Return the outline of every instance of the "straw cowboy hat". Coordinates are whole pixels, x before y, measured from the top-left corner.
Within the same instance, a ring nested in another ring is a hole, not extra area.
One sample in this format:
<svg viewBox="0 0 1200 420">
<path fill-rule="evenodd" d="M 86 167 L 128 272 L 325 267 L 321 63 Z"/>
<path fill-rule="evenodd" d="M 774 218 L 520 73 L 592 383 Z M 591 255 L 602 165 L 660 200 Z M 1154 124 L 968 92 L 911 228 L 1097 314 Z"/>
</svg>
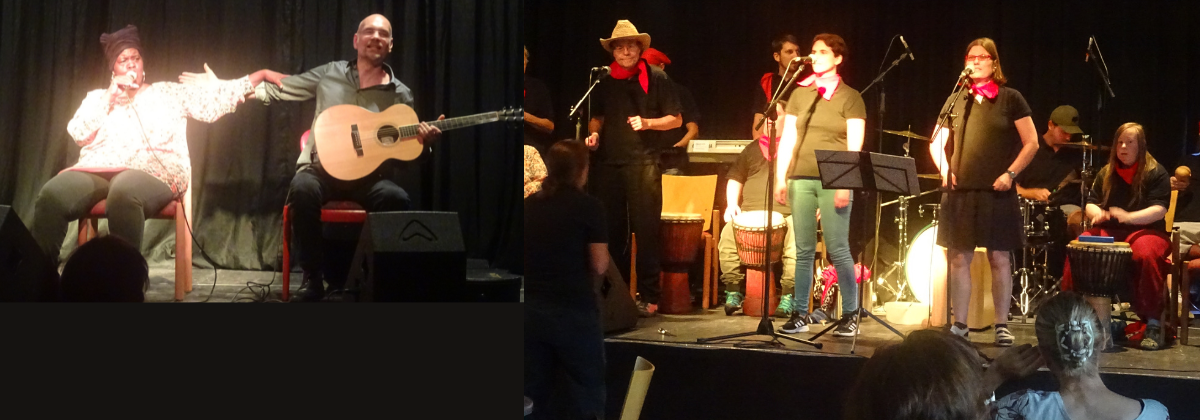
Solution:
<svg viewBox="0 0 1200 420">
<path fill-rule="evenodd" d="M 645 33 L 639 33 L 633 24 L 628 20 L 619 20 L 614 28 L 611 37 L 607 39 L 600 39 L 600 42 L 607 51 L 612 52 L 611 42 L 623 39 L 636 39 L 641 45 L 642 49 L 649 48 L 651 40 L 650 35 Z"/>
</svg>

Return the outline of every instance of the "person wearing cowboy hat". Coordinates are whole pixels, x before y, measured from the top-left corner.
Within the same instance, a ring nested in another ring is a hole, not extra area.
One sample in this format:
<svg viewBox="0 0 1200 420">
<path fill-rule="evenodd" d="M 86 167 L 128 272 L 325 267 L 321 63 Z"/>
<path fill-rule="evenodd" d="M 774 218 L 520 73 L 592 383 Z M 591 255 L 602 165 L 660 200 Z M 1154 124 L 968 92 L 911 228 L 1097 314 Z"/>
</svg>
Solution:
<svg viewBox="0 0 1200 420">
<path fill-rule="evenodd" d="M 591 192 L 605 204 L 606 213 L 610 219 L 609 230 L 610 250 L 619 250 L 624 255 L 616 258 L 624 278 L 629 279 L 629 230 L 637 234 L 637 271 L 642 297 L 639 306 L 644 316 L 652 316 L 658 311 L 660 260 L 659 228 L 662 208 L 661 176 L 654 153 L 662 141 L 662 132 L 680 127 L 682 122 L 682 107 L 674 86 L 665 73 L 641 59 L 641 53 L 650 47 L 651 35 L 639 32 L 629 20 L 619 20 L 609 38 L 600 40 L 601 46 L 612 55 L 611 74 L 597 85 L 593 97 L 587 146 L 594 151 L 590 168 Z"/>
</svg>

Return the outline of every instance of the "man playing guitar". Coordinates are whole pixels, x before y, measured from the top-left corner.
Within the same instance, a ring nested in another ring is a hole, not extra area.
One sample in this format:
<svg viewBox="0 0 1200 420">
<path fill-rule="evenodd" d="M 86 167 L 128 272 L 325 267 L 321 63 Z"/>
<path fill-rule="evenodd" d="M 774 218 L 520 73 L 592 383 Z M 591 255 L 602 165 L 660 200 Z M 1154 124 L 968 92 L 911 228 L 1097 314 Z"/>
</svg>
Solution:
<svg viewBox="0 0 1200 420">
<path fill-rule="evenodd" d="M 272 100 L 301 101 L 316 97 L 316 116 L 334 105 L 353 104 L 377 113 L 397 103 L 413 107 L 413 96 L 409 88 L 396 79 L 391 68 L 385 61 L 393 46 L 392 26 L 385 16 L 375 14 L 363 19 L 353 37 L 353 45 L 357 53 L 356 61 L 335 61 L 296 75 L 282 79 L 282 85 L 256 89 L 254 95 L 268 105 Z M 331 200 L 350 200 L 360 203 L 368 212 L 405 211 L 411 206 L 408 194 L 384 174 L 391 172 L 385 164 L 369 175 L 353 181 L 339 180 L 329 175 L 321 165 L 316 147 L 315 120 L 314 129 L 297 162 L 299 168 L 290 185 L 289 198 L 291 217 L 298 255 L 307 288 L 300 295 L 300 302 L 320 301 L 324 296 L 323 273 L 324 257 L 321 246 L 321 229 L 320 214 L 322 205 Z M 424 145 L 440 136 L 441 129 L 423 122 L 418 127 L 418 140 Z M 340 287 L 336 279 L 331 279 L 331 289 Z"/>
</svg>

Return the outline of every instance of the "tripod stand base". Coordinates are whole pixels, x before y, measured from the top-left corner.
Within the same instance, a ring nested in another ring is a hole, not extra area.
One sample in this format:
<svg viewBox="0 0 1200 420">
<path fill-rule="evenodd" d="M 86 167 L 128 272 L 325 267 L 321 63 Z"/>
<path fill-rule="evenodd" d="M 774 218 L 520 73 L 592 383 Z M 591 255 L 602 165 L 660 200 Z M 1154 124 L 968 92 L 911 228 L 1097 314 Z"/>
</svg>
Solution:
<svg viewBox="0 0 1200 420">
<path fill-rule="evenodd" d="M 770 317 L 764 316 L 761 319 L 756 331 L 733 334 L 729 335 L 697 339 L 697 343 L 709 343 L 731 339 L 759 335 L 768 336 L 774 339 L 784 339 L 798 343 L 810 345 L 818 349 L 822 348 L 824 344 L 814 342 L 810 340 L 806 340 L 779 334 L 774 330 Z"/>
<path fill-rule="evenodd" d="M 857 316 L 859 321 L 859 328 L 855 328 L 855 338 L 861 333 L 861 323 L 863 315 L 873 319 L 900 337 L 905 338 L 904 334 L 900 332 L 889 324 L 868 311 L 861 308 L 855 313 L 847 314 L 843 316 L 836 322 L 830 325 L 809 339 L 815 340 L 832 330 L 853 319 Z M 851 354 L 855 353 L 852 347 Z"/>
</svg>

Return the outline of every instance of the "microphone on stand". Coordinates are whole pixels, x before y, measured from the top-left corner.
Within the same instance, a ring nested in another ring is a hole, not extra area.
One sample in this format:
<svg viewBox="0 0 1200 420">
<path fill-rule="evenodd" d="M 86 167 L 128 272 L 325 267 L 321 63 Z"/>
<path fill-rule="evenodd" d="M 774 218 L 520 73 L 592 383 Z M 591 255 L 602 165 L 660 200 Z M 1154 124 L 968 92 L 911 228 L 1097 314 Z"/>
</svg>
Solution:
<svg viewBox="0 0 1200 420">
<path fill-rule="evenodd" d="M 912 53 L 907 43 L 902 35 L 900 35 L 899 38 L 901 41 L 910 60 L 916 61 L 915 60 L 915 58 Z"/>
<path fill-rule="evenodd" d="M 600 67 L 594 67 L 590 70 L 594 74 L 598 74 L 598 78 L 603 78 L 609 75 L 611 71 L 609 66 L 604 66 Z"/>
</svg>

